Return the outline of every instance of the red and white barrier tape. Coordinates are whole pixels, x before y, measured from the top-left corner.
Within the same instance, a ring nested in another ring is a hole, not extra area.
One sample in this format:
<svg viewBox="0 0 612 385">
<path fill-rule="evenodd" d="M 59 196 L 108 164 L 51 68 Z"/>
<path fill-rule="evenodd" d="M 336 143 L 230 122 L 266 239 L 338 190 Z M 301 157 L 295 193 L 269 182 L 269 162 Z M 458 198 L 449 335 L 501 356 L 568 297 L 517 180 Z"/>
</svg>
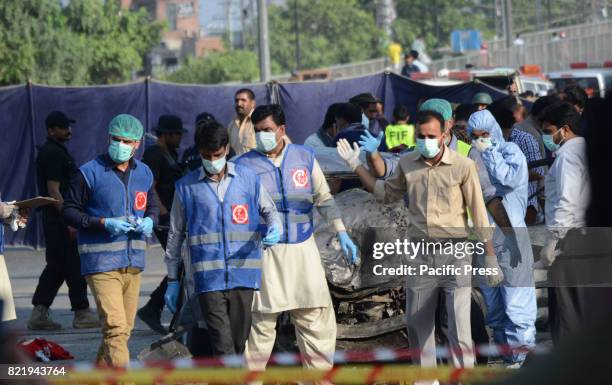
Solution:
<svg viewBox="0 0 612 385">
<path fill-rule="evenodd" d="M 414 349 L 396 349 L 381 348 L 368 351 L 337 351 L 329 358 L 336 365 L 381 362 L 387 363 L 407 361 L 413 357 L 420 355 L 422 351 Z M 219 357 L 187 359 L 180 359 L 165 361 L 134 361 L 130 362 L 130 368 L 135 369 L 147 368 L 182 369 L 218 367 L 246 367 L 246 358 L 242 355 L 228 355 Z M 472 353 L 478 356 L 494 357 L 519 353 L 541 354 L 550 351 L 546 347 L 539 346 L 528 348 L 523 346 L 497 345 L 487 345 L 477 345 Z M 301 365 L 307 357 L 298 353 L 290 353 L 284 352 L 271 355 L 268 361 L 268 366 L 290 366 Z M 89 371 L 99 367 L 95 363 L 79 362 L 71 365 L 73 371 Z M 435 352 L 437 358 L 452 358 L 453 349 L 445 347 L 438 347 Z M 265 361 L 265 358 L 250 357 L 252 362 Z M 465 354 L 457 349 L 456 354 Z M 319 361 L 323 357 L 315 357 Z"/>
</svg>

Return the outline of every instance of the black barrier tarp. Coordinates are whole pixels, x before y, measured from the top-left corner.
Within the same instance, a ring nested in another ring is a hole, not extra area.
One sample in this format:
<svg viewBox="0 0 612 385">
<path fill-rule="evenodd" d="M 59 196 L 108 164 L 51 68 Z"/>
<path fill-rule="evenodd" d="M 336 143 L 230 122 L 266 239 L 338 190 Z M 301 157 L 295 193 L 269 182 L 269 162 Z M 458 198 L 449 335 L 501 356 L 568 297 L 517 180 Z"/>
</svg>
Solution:
<svg viewBox="0 0 612 385">
<path fill-rule="evenodd" d="M 414 116 L 418 101 L 423 98 L 440 97 L 455 103 L 469 103 L 476 92 L 486 91 L 495 99 L 503 97 L 504 93 L 482 84 L 472 83 L 441 87 L 422 84 L 394 74 L 382 73 L 374 75 L 328 81 L 224 85 L 183 85 L 150 80 L 118 85 L 82 87 L 54 87 L 30 84 L 0 88 L 0 162 L 2 169 L 0 176 L 0 193 L 4 201 L 25 199 L 37 195 L 35 162 L 37 147 L 45 143 L 46 133 L 44 121 L 47 114 L 54 110 L 61 110 L 78 122 L 73 125 L 73 137 L 67 146 L 79 166 L 105 150 L 107 145 L 107 125 L 113 116 L 122 113 L 132 114 L 143 122 L 146 132 L 153 134 L 159 115 L 171 113 L 181 116 L 188 131 L 181 146 L 182 151 L 193 143 L 194 120 L 199 112 L 210 112 L 225 126 L 234 116 L 233 102 L 234 94 L 239 88 L 250 88 L 255 92 L 258 103 L 262 104 L 277 100 L 283 106 L 287 119 L 287 132 L 295 143 L 301 143 L 320 126 L 328 105 L 337 102 L 347 101 L 350 97 L 363 92 L 370 92 L 385 101 L 385 115 L 390 121 L 393 109 L 397 103 L 405 104 Z M 37 248 L 45 246 L 38 214 L 34 215 L 26 230 L 6 233 L 7 245 L 23 245 Z M 137 155 L 142 156 L 143 145 Z"/>
</svg>

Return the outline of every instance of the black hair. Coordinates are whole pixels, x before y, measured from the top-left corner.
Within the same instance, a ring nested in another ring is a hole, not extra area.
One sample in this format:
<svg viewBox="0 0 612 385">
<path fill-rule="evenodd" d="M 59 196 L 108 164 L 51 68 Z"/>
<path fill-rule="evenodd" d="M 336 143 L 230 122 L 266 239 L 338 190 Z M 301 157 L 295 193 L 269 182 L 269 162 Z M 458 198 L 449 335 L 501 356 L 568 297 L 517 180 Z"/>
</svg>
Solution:
<svg viewBox="0 0 612 385">
<path fill-rule="evenodd" d="M 414 50 L 412 50 L 410 51 L 405 56 L 405 58 L 411 57 L 416 60 L 418 57 L 419 56 L 418 51 Z"/>
<path fill-rule="evenodd" d="M 327 129 L 330 127 L 335 123 L 336 113 L 338 109 L 343 103 L 334 103 L 329 106 L 326 112 L 322 126 L 323 129 Z"/>
<path fill-rule="evenodd" d="M 580 108 L 584 108 L 586 104 L 588 97 L 585 91 L 577 85 L 571 84 L 564 88 L 562 95 L 562 100 L 576 106 Z"/>
<path fill-rule="evenodd" d="M 560 128 L 563 126 L 567 125 L 573 133 L 579 135 L 580 133 L 580 114 L 577 112 L 572 104 L 565 102 L 551 105 L 547 107 L 542 111 L 540 120 L 543 122 L 547 122 Z"/>
<path fill-rule="evenodd" d="M 533 91 L 529 90 L 526 91 L 518 95 L 523 98 L 527 98 L 534 97 L 535 95 Z"/>
<path fill-rule="evenodd" d="M 349 124 L 353 123 L 357 123 L 361 122 L 362 116 L 362 112 L 361 108 L 357 105 L 352 103 L 342 103 L 338 108 L 336 112 L 336 118 L 341 118 L 348 122 Z"/>
<path fill-rule="evenodd" d="M 196 129 L 195 141 L 196 147 L 199 150 L 215 151 L 222 147 L 226 147 L 229 142 L 229 135 L 227 129 L 219 123 L 215 121 L 200 121 Z"/>
<path fill-rule="evenodd" d="M 277 126 L 285 125 L 285 116 L 283 111 L 280 105 L 276 104 L 271 104 L 267 105 L 262 105 L 255 108 L 251 116 L 251 120 L 254 125 L 264 120 L 269 117 L 272 117 L 272 119 Z"/>
<path fill-rule="evenodd" d="M 469 103 L 471 104 L 461 104 L 456 107 L 454 111 L 454 120 L 457 121 L 468 121 L 471 115 L 478 110 L 478 106 L 473 104 Z"/>
<path fill-rule="evenodd" d="M 556 95 L 548 95 L 538 98 L 533 104 L 530 113 L 534 116 L 539 119 L 539 115 L 545 108 L 549 106 L 560 102 L 560 98 Z"/>
<path fill-rule="evenodd" d="M 236 90 L 235 96 L 240 95 L 238 94 L 246 93 L 248 96 L 250 100 L 255 100 L 255 96 L 254 92 L 250 89 L 246 88 L 242 88 L 237 91 Z"/>
<path fill-rule="evenodd" d="M 394 108 L 393 113 L 393 117 L 396 122 L 399 121 L 404 121 L 408 119 L 409 117 L 409 113 L 407 107 L 404 105 L 399 105 Z"/>
<path fill-rule="evenodd" d="M 504 99 L 496 101 L 487 106 L 487 110 L 489 110 L 499 125 L 503 129 L 507 129 L 511 128 L 516 122 L 515 118 L 513 114 L 513 108 L 516 106 L 508 99 L 504 104 L 503 100 L 508 98 L 504 98 Z"/>
<path fill-rule="evenodd" d="M 445 123 L 444 119 L 441 114 L 437 112 L 429 110 L 423 110 L 418 113 L 417 118 L 417 124 L 424 124 L 429 122 L 433 120 L 437 120 L 439 122 L 442 133 L 444 133 L 445 129 Z"/>
<path fill-rule="evenodd" d="M 583 111 L 581 115 L 579 135 L 585 137 L 589 135 L 589 130 L 596 130 L 600 127 L 605 125 L 600 124 L 599 118 L 598 114 L 605 110 L 605 106 L 606 104 L 604 99 L 598 96 L 593 96 L 587 100 Z"/>
<path fill-rule="evenodd" d="M 510 95 L 503 98 L 499 100 L 500 103 L 508 109 L 513 112 L 517 110 L 521 105 L 521 104 L 518 98 L 514 96 Z"/>
<path fill-rule="evenodd" d="M 200 112 L 202 113 L 198 114 L 195 120 L 195 124 L 198 125 L 199 122 L 202 121 L 216 121 L 216 118 L 211 113 L 205 112 Z"/>
</svg>

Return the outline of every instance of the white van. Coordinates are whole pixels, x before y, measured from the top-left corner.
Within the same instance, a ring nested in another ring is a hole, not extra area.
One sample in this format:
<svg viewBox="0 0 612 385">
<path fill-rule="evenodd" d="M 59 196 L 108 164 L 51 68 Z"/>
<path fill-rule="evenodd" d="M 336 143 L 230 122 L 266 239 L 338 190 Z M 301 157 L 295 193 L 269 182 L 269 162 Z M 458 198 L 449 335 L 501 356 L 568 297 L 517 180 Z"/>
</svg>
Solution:
<svg viewBox="0 0 612 385">
<path fill-rule="evenodd" d="M 575 84 L 584 89 L 589 96 L 589 97 L 598 95 L 604 97 L 607 90 L 612 90 L 612 68 L 590 68 L 586 69 L 573 69 L 562 71 L 551 72 L 547 74 L 549 79 L 554 85 L 557 90 L 562 90 L 567 86 L 571 84 Z"/>
</svg>

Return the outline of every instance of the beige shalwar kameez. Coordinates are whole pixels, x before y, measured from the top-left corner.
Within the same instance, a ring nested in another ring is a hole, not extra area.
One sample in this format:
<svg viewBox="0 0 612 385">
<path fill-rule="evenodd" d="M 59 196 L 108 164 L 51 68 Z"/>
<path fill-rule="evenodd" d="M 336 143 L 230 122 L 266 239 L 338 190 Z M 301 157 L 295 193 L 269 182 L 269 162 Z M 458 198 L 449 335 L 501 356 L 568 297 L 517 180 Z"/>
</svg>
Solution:
<svg viewBox="0 0 612 385">
<path fill-rule="evenodd" d="M 298 346 L 305 359 L 305 367 L 324 369 L 333 366 L 332 356 L 335 350 L 336 330 L 336 320 L 319 252 L 313 234 L 305 241 L 298 244 L 278 244 L 265 250 L 263 256 L 261 289 L 255 293 L 253 303 L 252 325 L 245 353 L 249 368 L 253 370 L 263 370 L 271 353 L 276 336 L 276 321 L 281 312 L 288 311 L 295 326 Z M 315 159 L 311 177 L 314 205 L 318 206 L 333 198 L 320 166 Z M 286 146 L 279 156 L 269 159 L 279 168 L 285 155 Z M 336 231 L 346 231 L 340 218 L 332 220 Z"/>
</svg>

